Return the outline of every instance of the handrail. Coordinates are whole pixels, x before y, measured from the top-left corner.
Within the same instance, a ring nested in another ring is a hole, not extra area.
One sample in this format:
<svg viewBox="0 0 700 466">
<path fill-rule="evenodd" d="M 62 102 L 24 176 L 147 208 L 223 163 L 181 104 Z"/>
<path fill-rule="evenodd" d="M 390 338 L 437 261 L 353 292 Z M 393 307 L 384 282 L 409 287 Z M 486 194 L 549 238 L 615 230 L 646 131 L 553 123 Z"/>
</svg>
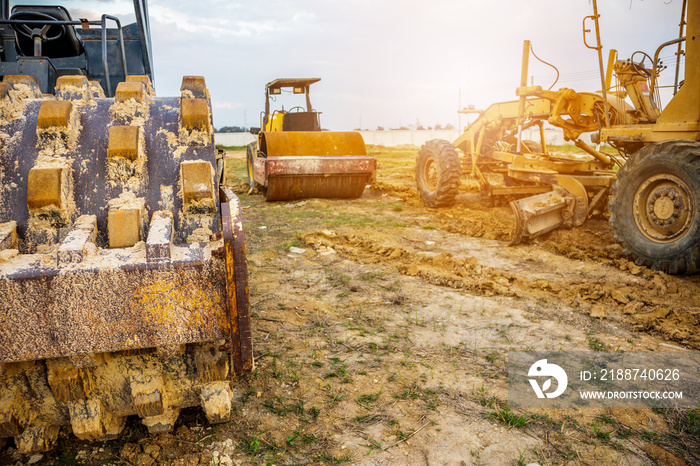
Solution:
<svg viewBox="0 0 700 466">
<path fill-rule="evenodd" d="M 109 73 L 106 33 L 107 32 L 106 23 L 107 19 L 115 21 L 119 35 L 119 42 L 121 54 L 122 65 L 125 78 L 128 76 L 124 45 L 123 33 L 119 19 L 109 15 L 103 14 L 101 20 L 101 25 L 102 29 L 101 34 L 102 56 L 103 69 L 104 69 L 106 85 L 106 94 L 108 97 L 112 97 L 111 92 L 111 87 Z"/>
<path fill-rule="evenodd" d="M 671 45 L 678 44 L 686 40 L 686 36 L 668 41 L 660 45 L 657 49 L 654 55 L 653 63 L 651 80 L 650 85 L 650 92 L 653 93 L 656 86 L 656 78 L 660 70 L 658 64 L 660 63 L 659 58 L 660 53 L 662 49 L 666 47 Z M 676 67 L 679 68 L 680 64 L 678 60 Z M 674 95 L 675 93 L 675 89 L 676 85 L 674 85 Z"/>
<path fill-rule="evenodd" d="M 113 20 L 116 24 L 119 36 L 119 44 L 121 55 L 122 66 L 125 78 L 128 75 L 124 43 L 123 30 L 120 22 L 118 18 L 104 14 L 100 21 L 89 21 L 85 22 L 72 20 L 18 20 L 4 19 L 0 20 L 0 24 L 50 25 L 63 26 L 82 26 L 86 24 L 93 26 L 101 26 L 102 63 L 105 74 L 106 87 L 105 91 L 107 96 L 112 97 L 109 75 L 109 67 L 107 57 L 107 53 L 106 24 L 107 20 Z"/>
</svg>

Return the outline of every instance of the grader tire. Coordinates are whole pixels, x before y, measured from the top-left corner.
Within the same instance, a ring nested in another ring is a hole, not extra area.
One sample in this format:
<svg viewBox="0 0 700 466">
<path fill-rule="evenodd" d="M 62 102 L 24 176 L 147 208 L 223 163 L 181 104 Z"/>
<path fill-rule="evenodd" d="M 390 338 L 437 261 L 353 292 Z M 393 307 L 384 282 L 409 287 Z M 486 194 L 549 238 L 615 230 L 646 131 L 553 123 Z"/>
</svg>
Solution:
<svg viewBox="0 0 700 466">
<path fill-rule="evenodd" d="M 616 181 L 612 186 L 609 207 L 611 213 L 610 224 L 615 230 L 615 240 L 623 245 L 623 253 L 628 256 L 638 265 L 673 274 L 688 274 L 697 272 L 700 262 L 700 143 L 682 140 L 671 140 L 647 146 L 635 153 L 620 170 Z"/>
<path fill-rule="evenodd" d="M 424 204 L 429 207 L 445 207 L 453 205 L 459 189 L 461 171 L 458 153 L 452 144 L 445 140 L 432 140 L 425 143 L 421 148 L 417 157 L 416 174 L 416 182 L 420 197 Z"/>
</svg>

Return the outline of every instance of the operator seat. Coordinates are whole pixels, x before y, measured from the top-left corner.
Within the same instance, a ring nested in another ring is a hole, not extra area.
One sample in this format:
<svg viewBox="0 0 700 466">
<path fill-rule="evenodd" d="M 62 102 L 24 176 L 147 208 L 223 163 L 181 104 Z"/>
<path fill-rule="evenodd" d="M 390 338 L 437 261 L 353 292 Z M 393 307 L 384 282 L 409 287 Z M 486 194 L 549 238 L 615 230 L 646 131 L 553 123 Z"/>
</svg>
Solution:
<svg viewBox="0 0 700 466">
<path fill-rule="evenodd" d="M 42 55 L 51 58 L 59 58 L 79 56 L 83 53 L 83 47 L 73 25 L 64 25 L 64 33 L 54 40 L 44 41 L 42 45 Z M 47 15 L 59 21 L 72 21 L 70 14 L 63 6 L 16 5 L 12 9 L 10 19 L 23 20 L 48 20 Z M 14 27 L 18 55 L 30 57 L 34 55 L 34 48 L 32 39 L 18 32 Z M 58 36 L 61 32 L 61 26 L 56 25 L 50 28 L 47 34 L 48 38 Z M 42 26 L 32 25 L 27 25 L 33 30 Z"/>
</svg>

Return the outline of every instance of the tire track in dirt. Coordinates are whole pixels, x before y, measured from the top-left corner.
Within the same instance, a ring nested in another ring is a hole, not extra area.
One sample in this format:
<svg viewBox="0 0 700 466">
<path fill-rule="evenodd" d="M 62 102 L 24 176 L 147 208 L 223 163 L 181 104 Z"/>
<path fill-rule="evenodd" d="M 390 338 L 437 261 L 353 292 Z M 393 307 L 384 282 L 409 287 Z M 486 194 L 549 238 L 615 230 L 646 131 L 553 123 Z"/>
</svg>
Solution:
<svg viewBox="0 0 700 466">
<path fill-rule="evenodd" d="M 521 269 L 524 273 L 512 273 L 480 262 L 475 257 L 446 251 L 423 251 L 416 248 L 408 241 L 374 230 L 363 231 L 355 229 L 352 233 L 323 230 L 303 235 L 304 242 L 318 250 L 332 249 L 343 256 L 362 263 L 380 263 L 391 266 L 402 275 L 416 276 L 432 284 L 465 290 L 480 296 L 492 296 L 496 295 L 558 301 L 594 318 L 605 318 L 622 323 L 632 331 L 657 333 L 668 339 L 690 348 L 700 349 L 700 287 L 689 280 L 668 275 L 632 265 L 629 273 L 611 269 L 609 273 L 620 277 L 603 276 L 597 279 L 582 278 L 574 266 L 566 270 L 559 267 L 557 271 L 558 278 L 538 278 L 537 263 L 523 265 L 522 259 L 513 263 L 513 269 Z"/>
</svg>

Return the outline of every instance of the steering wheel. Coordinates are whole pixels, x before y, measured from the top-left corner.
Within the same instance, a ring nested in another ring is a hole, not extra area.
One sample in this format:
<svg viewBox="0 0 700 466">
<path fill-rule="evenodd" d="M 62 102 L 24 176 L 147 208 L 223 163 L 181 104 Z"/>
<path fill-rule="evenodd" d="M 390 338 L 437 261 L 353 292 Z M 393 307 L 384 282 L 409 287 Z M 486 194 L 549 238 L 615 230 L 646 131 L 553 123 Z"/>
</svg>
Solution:
<svg viewBox="0 0 700 466">
<path fill-rule="evenodd" d="M 294 111 L 296 109 L 298 109 L 297 112 L 306 112 L 306 109 L 300 106 L 296 106 L 291 108 L 287 111 L 290 113 Z"/>
<path fill-rule="evenodd" d="M 44 20 L 48 20 L 44 26 L 40 28 L 32 28 L 26 24 L 10 24 L 11 28 L 21 35 L 31 40 L 33 40 L 35 36 L 39 36 L 45 41 L 54 41 L 59 39 L 66 34 L 66 26 L 62 24 L 49 24 L 58 21 L 57 19 L 50 15 L 38 12 L 19 12 L 12 15 L 9 19 L 12 20 L 35 20 L 39 21 Z M 58 32 L 53 36 L 47 36 L 47 33 L 54 27 L 58 29 Z"/>
<path fill-rule="evenodd" d="M 630 61 L 636 73 L 649 79 L 652 75 L 652 70 L 649 70 L 644 64 L 647 59 L 649 60 L 650 64 L 653 69 L 654 63 L 653 59 L 649 55 L 642 51 L 636 51 L 631 55 Z M 634 59 L 637 54 L 642 54 L 642 60 L 639 62 L 635 62 Z"/>
</svg>

